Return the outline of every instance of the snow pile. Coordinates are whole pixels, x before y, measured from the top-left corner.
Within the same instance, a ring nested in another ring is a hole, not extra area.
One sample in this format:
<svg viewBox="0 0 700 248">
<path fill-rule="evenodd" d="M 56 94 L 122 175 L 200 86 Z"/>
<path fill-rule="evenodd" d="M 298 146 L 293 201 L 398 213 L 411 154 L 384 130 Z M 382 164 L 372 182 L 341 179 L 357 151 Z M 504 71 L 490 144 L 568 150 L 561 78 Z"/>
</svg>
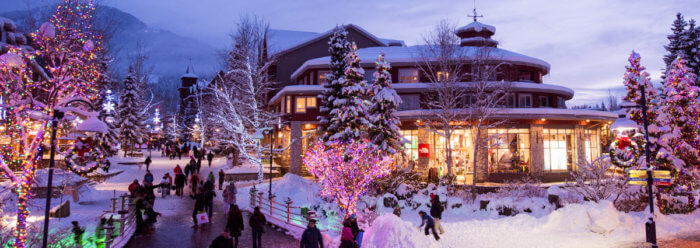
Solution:
<svg viewBox="0 0 700 248">
<path fill-rule="evenodd" d="M 87 180 L 87 179 L 80 176 L 72 172 L 55 168 L 53 173 L 52 184 L 54 186 L 67 185 L 71 185 Z M 37 186 L 45 187 L 48 182 L 48 169 L 42 169 L 36 171 L 36 175 L 35 180 Z"/>
<path fill-rule="evenodd" d="M 312 181 L 291 173 L 286 173 L 280 180 L 273 182 L 272 189 L 273 194 L 276 196 L 276 201 L 284 201 L 288 198 L 292 200 L 294 206 L 307 207 L 315 203 L 320 202 L 318 185 Z M 268 187 L 262 187 L 258 189 L 267 192 Z"/>
<path fill-rule="evenodd" d="M 602 201 L 598 203 L 599 207 L 595 208 L 588 208 L 587 212 L 589 219 L 589 224 L 588 226 L 589 230 L 595 233 L 604 234 L 610 233 L 618 227 L 620 223 L 620 214 L 615 208 L 612 202 L 608 201 Z"/>
<path fill-rule="evenodd" d="M 433 240 L 432 236 L 426 236 L 415 226 L 412 223 L 404 221 L 398 217 L 392 214 L 384 214 L 376 219 L 371 226 L 365 233 L 363 239 L 362 246 L 370 248 L 399 247 L 437 247 L 437 243 Z"/>
</svg>

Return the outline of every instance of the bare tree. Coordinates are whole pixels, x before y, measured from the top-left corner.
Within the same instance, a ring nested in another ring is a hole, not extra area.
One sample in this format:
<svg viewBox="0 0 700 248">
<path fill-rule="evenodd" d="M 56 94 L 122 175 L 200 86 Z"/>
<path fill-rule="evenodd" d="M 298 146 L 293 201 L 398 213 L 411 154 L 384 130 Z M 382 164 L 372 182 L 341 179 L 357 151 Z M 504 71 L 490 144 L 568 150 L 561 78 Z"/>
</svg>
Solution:
<svg viewBox="0 0 700 248">
<path fill-rule="evenodd" d="M 217 132 L 217 140 L 236 149 L 239 155 L 251 163 L 258 166 L 258 181 L 262 183 L 263 173 L 261 160 L 264 147 L 260 146 L 260 141 L 255 139 L 254 133 L 273 127 L 276 123 L 279 116 L 275 111 L 266 108 L 268 96 L 276 83 L 270 77 L 269 70 L 275 60 L 267 56 L 266 49 L 266 36 L 269 31 L 269 24 L 261 19 L 254 16 L 243 16 L 237 24 L 237 30 L 231 35 L 234 46 L 228 53 L 226 71 L 220 75 L 214 88 L 214 95 L 216 104 L 213 108 L 212 119 L 221 126 L 221 132 Z"/>
<path fill-rule="evenodd" d="M 577 193 L 590 200 L 596 202 L 612 198 L 614 204 L 628 187 L 628 178 L 624 174 L 617 176 L 614 173 L 614 168 L 609 158 L 602 157 L 590 162 L 586 160 L 579 164 L 577 171 L 570 172 L 574 180 L 573 182 L 566 181 L 567 189 L 573 192 Z"/>
</svg>

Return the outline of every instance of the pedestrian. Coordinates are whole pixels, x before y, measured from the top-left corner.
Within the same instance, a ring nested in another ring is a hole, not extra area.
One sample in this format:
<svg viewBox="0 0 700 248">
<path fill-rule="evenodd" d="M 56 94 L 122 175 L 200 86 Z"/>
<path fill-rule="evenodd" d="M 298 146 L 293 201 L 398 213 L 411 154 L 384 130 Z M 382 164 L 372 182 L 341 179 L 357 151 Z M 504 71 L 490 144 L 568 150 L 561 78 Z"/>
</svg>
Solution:
<svg viewBox="0 0 700 248">
<path fill-rule="evenodd" d="M 210 150 L 208 154 L 207 155 L 208 165 L 210 168 L 214 157 L 213 153 Z"/>
<path fill-rule="evenodd" d="M 144 182 L 147 183 L 152 184 L 154 179 L 153 176 L 149 170 L 147 170 L 146 174 L 144 176 Z"/>
<path fill-rule="evenodd" d="M 230 184 L 226 187 L 222 194 L 223 198 L 223 200 L 226 204 L 226 206 L 228 206 L 236 204 L 236 198 L 237 190 L 236 188 L 233 180 L 231 180 Z"/>
<path fill-rule="evenodd" d="M 343 223 L 343 228 L 341 232 L 341 243 L 339 247 L 340 248 L 355 248 L 356 246 L 354 235 L 352 234 L 352 230 L 350 226 L 350 222 L 346 219 Z"/>
<path fill-rule="evenodd" d="M 214 185 L 213 181 L 209 176 L 203 184 L 204 190 L 207 191 L 209 190 L 214 191 Z"/>
<path fill-rule="evenodd" d="M 187 164 L 184 169 L 185 176 L 189 178 L 189 176 L 192 172 L 193 174 L 192 166 L 191 168 L 190 164 Z"/>
<path fill-rule="evenodd" d="M 423 211 L 419 211 L 419 216 L 421 217 L 422 221 L 421 225 L 418 227 L 419 229 L 424 226 L 424 231 L 426 236 L 430 234 L 429 230 L 432 230 L 432 233 L 435 239 L 438 240 L 440 239 L 437 232 L 435 228 L 435 224 L 434 219 L 427 214 Z"/>
<path fill-rule="evenodd" d="M 177 149 L 178 159 L 181 160 L 182 158 L 182 150 L 178 148 Z"/>
<path fill-rule="evenodd" d="M 441 225 L 442 212 L 444 211 L 444 207 L 443 207 L 441 202 L 440 201 L 439 195 L 434 195 L 433 199 L 431 201 L 430 216 L 434 219 L 436 231 L 437 229 L 441 235 L 444 234 L 444 230 Z"/>
<path fill-rule="evenodd" d="M 223 169 L 220 169 L 219 173 L 218 174 L 219 178 L 218 179 L 218 186 L 219 190 L 222 190 L 223 182 L 224 182 L 225 172 L 224 174 Z"/>
<path fill-rule="evenodd" d="M 316 228 L 316 219 L 311 219 L 308 224 L 307 229 L 303 232 L 300 243 L 300 248 L 323 248 L 323 238 L 318 228 Z"/>
<path fill-rule="evenodd" d="M 195 173 L 193 173 L 190 179 L 191 189 L 192 194 L 194 194 L 197 190 L 197 186 L 199 182 L 199 178 L 197 174 Z"/>
<path fill-rule="evenodd" d="M 111 162 L 107 159 L 104 166 L 102 167 L 104 172 L 107 173 L 109 173 L 109 169 L 111 165 Z"/>
<path fill-rule="evenodd" d="M 146 202 L 144 213 L 146 215 L 146 219 L 144 223 L 145 224 L 146 232 L 148 233 L 152 233 L 153 229 L 153 224 L 157 221 L 157 217 L 161 216 L 162 214 L 158 212 L 154 211 L 153 206 L 147 203 Z"/>
<path fill-rule="evenodd" d="M 208 214 L 210 221 L 212 220 L 213 210 L 213 201 L 216 196 L 216 194 L 213 188 L 213 185 L 210 181 L 206 181 L 211 185 L 212 185 L 211 187 L 204 187 L 205 206 L 205 210 Z M 205 185 L 207 185 L 206 182 Z"/>
<path fill-rule="evenodd" d="M 135 179 L 134 180 L 128 187 L 129 192 L 132 197 L 135 197 L 136 192 L 140 191 L 141 186 L 138 181 L 139 180 Z"/>
<path fill-rule="evenodd" d="M 394 214 L 398 217 L 402 216 L 401 215 L 401 208 L 398 206 L 396 206 L 393 212 L 393 214 Z"/>
<path fill-rule="evenodd" d="M 167 195 L 170 189 L 170 180 L 168 179 L 167 172 L 165 175 L 164 174 L 160 183 L 161 187 L 159 188 L 160 194 L 161 192 L 163 199 Z"/>
<path fill-rule="evenodd" d="M 201 156 L 197 156 L 196 168 L 198 174 L 199 172 L 200 174 L 201 164 L 202 158 Z"/>
<path fill-rule="evenodd" d="M 215 181 L 215 177 L 212 171 L 210 171 L 210 173 L 208 175 L 208 181 L 209 179 L 212 183 L 213 182 Z"/>
<path fill-rule="evenodd" d="M 78 221 L 72 221 L 72 232 L 74 236 L 74 241 L 76 245 L 76 247 L 82 247 L 83 243 L 82 241 L 83 239 L 82 237 L 85 231 L 85 229 L 84 227 L 80 227 Z"/>
<path fill-rule="evenodd" d="M 198 226 L 197 215 L 198 213 L 203 211 L 204 207 L 204 197 L 201 189 L 197 189 L 196 193 L 194 193 L 191 197 L 195 200 L 192 215 L 193 220 L 194 224 L 193 228 L 197 228 Z"/>
<path fill-rule="evenodd" d="M 266 223 L 266 219 L 264 215 L 260 212 L 260 209 L 257 205 L 254 209 L 254 211 L 249 220 L 249 224 L 252 230 L 253 242 L 253 248 L 262 248 L 261 241 L 264 226 Z"/>
<path fill-rule="evenodd" d="M 224 230 L 221 235 L 214 239 L 209 247 L 210 248 L 232 248 L 232 242 L 231 237 L 228 231 Z"/>
<path fill-rule="evenodd" d="M 175 168 L 173 170 L 175 174 L 175 175 L 183 173 L 182 169 L 178 163 Z"/>
<path fill-rule="evenodd" d="M 198 152 L 198 148 L 197 146 L 193 146 L 193 154 L 196 158 L 199 154 Z"/>
<path fill-rule="evenodd" d="M 241 234 L 244 229 L 243 219 L 241 211 L 237 205 L 230 205 L 229 208 L 231 209 L 228 213 L 227 224 L 226 222 L 225 231 L 228 231 L 234 239 L 235 243 L 233 247 L 238 247 L 238 239 L 241 235 Z"/>
<path fill-rule="evenodd" d="M 354 213 L 352 214 L 351 214 L 348 220 L 348 222 L 349 222 L 353 237 L 355 238 L 357 237 L 359 232 L 364 231 L 360 229 L 359 228 L 357 221 L 356 215 Z"/>
<path fill-rule="evenodd" d="M 189 164 L 191 168 L 192 171 L 197 171 L 198 174 L 199 172 L 197 170 L 196 165 L 196 161 L 193 156 L 190 156 L 190 159 Z"/>
<path fill-rule="evenodd" d="M 183 190 L 187 180 L 185 175 L 181 173 L 179 173 L 175 175 L 175 181 L 176 191 L 176 195 L 180 196 L 181 198 L 183 195 Z"/>
<path fill-rule="evenodd" d="M 146 169 L 148 172 L 149 168 L 149 167 L 152 161 L 150 156 L 147 156 L 144 162 L 146 166 Z"/>
</svg>

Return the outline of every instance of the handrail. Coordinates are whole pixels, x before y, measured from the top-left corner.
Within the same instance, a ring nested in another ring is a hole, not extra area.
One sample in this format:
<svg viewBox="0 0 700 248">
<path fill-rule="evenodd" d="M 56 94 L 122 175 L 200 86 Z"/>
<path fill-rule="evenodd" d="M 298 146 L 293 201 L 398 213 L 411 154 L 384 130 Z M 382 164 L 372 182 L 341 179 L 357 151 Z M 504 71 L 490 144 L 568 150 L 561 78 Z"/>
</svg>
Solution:
<svg viewBox="0 0 700 248">
<path fill-rule="evenodd" d="M 307 211 L 308 217 L 301 214 L 302 206 L 292 206 L 293 202 L 288 197 L 286 201 L 282 202 L 275 201 L 275 197 L 274 195 L 263 198 L 264 192 L 259 192 L 253 187 L 250 192 L 250 198 L 251 196 L 250 205 L 251 209 L 256 206 L 260 208 L 261 212 L 268 217 L 268 222 L 281 228 L 289 229 L 294 228 L 304 230 L 308 224 L 310 219 L 316 219 L 315 211 L 311 210 Z M 323 233 L 329 230 L 320 226 L 319 225 L 319 228 Z M 298 209 L 300 211 L 291 211 Z"/>
</svg>

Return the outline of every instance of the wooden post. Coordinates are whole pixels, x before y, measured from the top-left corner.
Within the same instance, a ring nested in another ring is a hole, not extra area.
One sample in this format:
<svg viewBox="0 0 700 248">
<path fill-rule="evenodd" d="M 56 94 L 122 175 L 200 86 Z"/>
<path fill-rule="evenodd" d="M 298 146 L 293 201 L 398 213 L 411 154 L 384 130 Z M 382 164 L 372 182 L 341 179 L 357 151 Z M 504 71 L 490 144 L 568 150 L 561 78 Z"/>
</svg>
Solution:
<svg viewBox="0 0 700 248">
<path fill-rule="evenodd" d="M 258 195 L 259 196 L 258 199 L 258 205 L 261 209 L 262 208 L 263 198 L 263 194 L 264 194 L 263 192 L 259 192 Z"/>
<path fill-rule="evenodd" d="M 126 216 L 122 214 L 121 216 L 120 214 L 120 219 L 118 220 L 120 225 L 120 230 L 119 235 L 122 236 L 123 236 L 124 232 L 124 227 L 126 223 L 126 219 L 125 218 Z"/>
<path fill-rule="evenodd" d="M 119 209 L 123 212 L 125 209 L 125 203 L 127 196 L 127 194 L 124 194 L 120 196 L 121 200 L 121 209 Z"/>
<path fill-rule="evenodd" d="M 293 203 L 291 199 L 290 200 L 289 196 L 285 202 L 287 205 L 287 223 L 290 223 L 291 219 L 291 204 Z"/>
<path fill-rule="evenodd" d="M 257 188 L 256 190 L 254 186 L 250 191 L 251 203 L 250 205 L 253 206 L 257 205 L 256 204 L 256 198 Z"/>
<path fill-rule="evenodd" d="M 270 205 L 270 217 L 274 216 L 273 215 L 274 204 L 274 200 L 275 196 L 274 195 L 270 195 L 269 197 Z"/>
<path fill-rule="evenodd" d="M 105 231 L 105 238 L 104 245 L 105 243 L 105 248 L 109 248 L 111 247 L 112 239 L 111 237 L 114 227 L 110 225 L 107 225 L 104 227 Z"/>
<path fill-rule="evenodd" d="M 117 198 L 111 198 L 112 206 L 111 204 L 111 209 L 110 213 L 115 213 L 116 211 L 116 202 Z"/>
</svg>

